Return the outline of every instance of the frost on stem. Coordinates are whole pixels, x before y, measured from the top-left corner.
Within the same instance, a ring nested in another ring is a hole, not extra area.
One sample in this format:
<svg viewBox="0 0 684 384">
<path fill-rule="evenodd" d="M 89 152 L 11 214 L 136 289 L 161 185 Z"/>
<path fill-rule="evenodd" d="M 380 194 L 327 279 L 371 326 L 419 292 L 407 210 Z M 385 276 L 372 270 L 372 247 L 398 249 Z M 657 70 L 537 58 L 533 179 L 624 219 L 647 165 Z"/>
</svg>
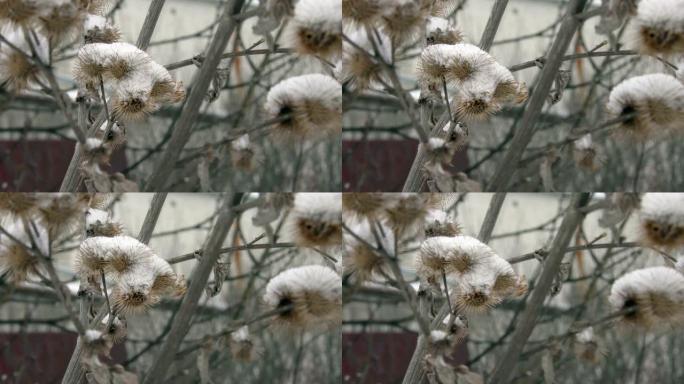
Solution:
<svg viewBox="0 0 684 384">
<path fill-rule="evenodd" d="M 641 203 L 640 214 L 641 240 L 648 245 L 669 250 L 675 249 L 684 245 L 684 194 L 672 193 L 648 193 L 643 196 Z"/>
<path fill-rule="evenodd" d="M 264 108 L 268 119 L 275 120 L 273 130 L 276 135 L 287 140 L 309 139 L 323 136 L 339 134 L 341 130 L 342 96 L 342 86 L 332 77 L 320 74 L 309 74 L 289 78 L 280 82 L 269 90 Z"/>
<path fill-rule="evenodd" d="M 662 328 L 670 326 L 681 326 L 684 322 L 684 276 L 671 268 L 663 267 L 650 267 L 630 272 L 616 280 L 611 289 L 609 300 L 614 309 L 621 312 L 620 319 L 625 324 L 646 329 Z"/>
<path fill-rule="evenodd" d="M 273 277 L 267 284 L 263 300 L 270 310 L 279 310 L 278 314 L 274 316 L 274 325 L 295 329 L 306 329 L 310 327 L 322 326 L 332 327 L 340 323 L 341 319 L 342 295 L 342 284 L 340 276 L 329 268 L 316 265 L 310 265 L 286 270 Z"/>
<path fill-rule="evenodd" d="M 643 53 L 651 55 L 661 55 L 670 56 L 684 53 L 684 0 L 641 0 L 638 5 L 635 21 L 637 30 L 637 38 L 639 49 Z"/>
<path fill-rule="evenodd" d="M 611 91 L 607 105 L 607 111 L 612 118 L 618 118 L 622 119 L 618 127 L 619 132 L 629 135 L 637 139 L 642 139 L 665 132 L 682 129 L 681 121 L 684 116 L 684 86 L 671 76 L 663 74 L 648 74 L 627 79 L 618 85 Z"/>
<path fill-rule="evenodd" d="M 299 193 L 295 195 L 294 205 L 288 219 L 291 230 L 296 244 L 301 247 L 316 248 L 324 248 L 334 246 L 338 246 L 342 244 L 342 205 L 340 193 Z"/>
<path fill-rule="evenodd" d="M 293 21 L 292 40 L 292 44 L 295 48 L 297 52 L 303 55 L 311 55 L 320 57 L 327 60 L 333 60 L 339 57 L 342 49 L 342 27 L 341 23 L 342 13 L 341 4 L 340 0 L 299 0 L 295 6 Z"/>
</svg>

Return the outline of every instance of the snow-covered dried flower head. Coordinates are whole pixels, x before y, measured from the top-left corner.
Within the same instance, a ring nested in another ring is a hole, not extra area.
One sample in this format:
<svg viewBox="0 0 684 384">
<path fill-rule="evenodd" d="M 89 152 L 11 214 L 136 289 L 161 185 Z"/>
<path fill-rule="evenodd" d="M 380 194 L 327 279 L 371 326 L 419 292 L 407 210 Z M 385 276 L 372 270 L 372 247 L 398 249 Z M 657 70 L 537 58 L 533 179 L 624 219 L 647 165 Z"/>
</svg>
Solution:
<svg viewBox="0 0 684 384">
<path fill-rule="evenodd" d="M 6 214 L 15 217 L 28 217 L 33 213 L 38 203 L 38 199 L 34 194 L 28 193 L 0 193 L 0 214 Z"/>
<path fill-rule="evenodd" d="M 384 204 L 384 199 L 382 193 L 344 193 L 342 196 L 342 203 L 343 213 L 353 216 L 372 218 L 377 216 L 380 212 Z"/>
<path fill-rule="evenodd" d="M 155 255 L 145 261 L 145 265 L 152 271 L 154 278 L 151 288 L 151 293 L 154 295 L 162 296 L 166 295 L 181 296 L 186 292 L 186 283 L 184 277 L 181 275 L 176 274 L 168 262 L 162 258 Z"/>
<path fill-rule="evenodd" d="M 452 237 L 440 236 L 427 238 L 421 245 L 417 271 L 420 277 L 432 285 L 441 283 L 442 273 L 447 275 L 454 274 L 460 276 L 474 271 L 477 265 L 484 262 L 488 259 L 496 256 L 495 252 L 489 247 L 475 238 L 469 236 L 460 235 Z"/>
<path fill-rule="evenodd" d="M 611 91 L 607 105 L 607 109 L 612 118 L 622 118 L 619 128 L 624 133 L 628 133 L 640 137 L 656 133 L 660 130 L 675 129 L 684 115 L 684 86 L 671 76 L 663 74 L 648 74 L 627 79 L 618 85 Z"/>
<path fill-rule="evenodd" d="M 25 281 L 31 277 L 35 277 L 42 272 L 42 266 L 40 262 L 41 255 L 30 250 L 32 246 L 32 238 L 44 256 L 48 256 L 48 238 L 46 229 L 40 223 L 36 223 L 35 227 L 29 227 L 30 234 L 21 219 L 15 219 L 8 224 L 3 224 L 4 228 L 12 237 L 0 233 L 0 274 L 8 281 L 15 284 Z M 19 240 L 18 244 L 14 239 Z"/>
<path fill-rule="evenodd" d="M 439 207 L 441 200 L 441 195 L 433 193 L 398 193 L 394 194 L 386 194 L 385 216 L 388 226 L 400 236 L 408 233 L 418 228 L 419 224 L 422 224 L 427 216 L 430 209 L 434 209 Z"/>
<path fill-rule="evenodd" d="M 493 89 L 485 86 L 480 83 L 472 83 L 466 88 L 460 89 L 455 101 L 454 99 L 456 113 L 460 119 L 467 120 L 483 120 L 495 113 L 501 109 L 501 104 L 493 97 Z"/>
<path fill-rule="evenodd" d="M 133 121 L 140 120 L 159 109 L 161 105 L 151 98 L 151 93 L 153 85 L 147 75 L 138 71 L 135 75 L 120 82 L 116 90 L 113 100 L 113 112 L 116 117 L 128 121 Z"/>
<path fill-rule="evenodd" d="M 270 309 L 280 311 L 275 317 L 276 324 L 296 328 L 305 328 L 318 325 L 333 325 L 339 323 L 341 319 L 342 291 L 341 277 L 329 268 L 316 265 L 310 265 L 288 269 L 278 274 L 269 281 L 266 287 L 263 300 Z"/>
<path fill-rule="evenodd" d="M 684 53 L 684 10 L 684 1 L 680 0 L 643 0 L 639 2 L 635 19 L 638 30 L 638 37 L 639 49 L 646 54 L 659 55 L 665 55 L 680 54 Z"/>
<path fill-rule="evenodd" d="M 460 234 L 461 232 L 460 228 L 453 218 L 443 209 L 430 209 L 426 218 L 424 226 L 424 233 L 426 238 L 440 236 L 452 237 Z"/>
<path fill-rule="evenodd" d="M 106 337 L 106 334 L 98 330 L 92 329 L 87 329 L 83 337 L 83 343 L 84 354 L 87 356 L 94 356 L 103 355 L 108 356 L 111 348 L 113 344 L 112 340 Z"/>
<path fill-rule="evenodd" d="M 244 326 L 230 333 L 228 341 L 231 355 L 235 360 L 246 362 L 252 362 L 256 357 L 256 352 L 254 342 L 249 333 L 248 326 Z"/>
<path fill-rule="evenodd" d="M 160 300 L 160 296 L 155 294 L 151 289 L 154 283 L 155 275 L 154 271 L 145 263 L 136 264 L 133 269 L 120 277 L 112 291 L 111 297 L 115 311 L 125 314 L 134 313 L 138 313 L 146 310 Z"/>
<path fill-rule="evenodd" d="M 599 169 L 601 160 L 598 156 L 598 152 L 595 146 L 594 146 L 591 134 L 586 134 L 574 142 L 574 147 L 573 156 L 576 164 L 580 167 L 591 172 L 595 172 Z"/>
<path fill-rule="evenodd" d="M 471 79 L 479 72 L 487 69 L 487 67 L 493 63 L 494 59 L 486 52 L 471 44 L 460 43 L 455 45 L 441 44 L 436 44 L 428 46 L 422 51 L 420 60 L 418 65 L 419 75 L 419 81 L 424 82 L 441 83 L 443 78 L 447 81 L 452 81 L 463 82 Z"/>
<path fill-rule="evenodd" d="M 110 220 L 109 213 L 103 210 L 91 208 L 87 210 L 85 214 L 86 236 L 91 237 L 97 236 L 112 237 L 120 235 L 123 233 L 123 228 L 121 224 Z"/>
<path fill-rule="evenodd" d="M 280 82 L 269 90 L 265 106 L 265 110 L 269 119 L 278 120 L 274 124 L 274 132 L 283 138 L 297 139 L 314 137 L 337 133 L 341 130 L 342 92 L 342 87 L 336 80 L 329 76 L 318 74 L 309 74 L 289 78 Z"/>
<path fill-rule="evenodd" d="M 344 233 L 344 245 L 345 249 L 343 263 L 345 274 L 353 276 L 356 282 L 361 282 L 370 280 L 374 273 L 380 273 L 386 265 L 385 256 L 382 252 L 383 250 L 391 255 L 395 255 L 394 244 L 394 234 L 388 227 L 380 223 L 377 224 L 378 228 L 373 231 L 371 224 L 368 220 L 364 220 L 350 225 L 349 229 L 351 233 L 347 232 Z"/>
<path fill-rule="evenodd" d="M 343 49 L 342 68 L 344 81 L 349 83 L 352 88 L 356 90 L 361 90 L 369 88 L 381 81 L 383 77 L 383 70 L 381 64 L 377 62 L 380 58 L 386 62 L 390 62 L 392 45 L 388 36 L 379 31 L 375 39 L 375 45 L 370 41 L 366 30 L 358 29 L 348 33 L 347 36 L 352 43 L 345 40 L 343 43 Z M 376 47 L 381 58 L 375 57 L 376 53 L 375 49 Z"/>
<path fill-rule="evenodd" d="M 458 147 L 453 145 L 448 145 L 451 144 L 444 139 L 437 137 L 431 137 L 428 142 L 426 146 L 427 150 L 426 156 L 427 158 L 426 162 L 433 164 L 439 164 L 448 163 L 452 161 Z"/>
<path fill-rule="evenodd" d="M 76 263 L 76 270 L 83 276 L 97 274 L 102 271 L 119 275 L 127 274 L 150 258 L 155 257 L 154 253 L 148 246 L 134 238 L 127 236 L 120 236 L 110 237 L 98 236 L 88 238 L 82 242 L 79 248 L 79 253 Z"/>
<path fill-rule="evenodd" d="M 118 29 L 107 21 L 105 17 L 94 14 L 88 14 L 85 19 L 84 24 L 84 39 L 86 44 L 99 43 L 105 43 L 110 44 L 118 41 L 120 37 L 120 33 Z"/>
<path fill-rule="evenodd" d="M 605 353 L 605 350 L 596 336 L 593 327 L 587 327 L 575 335 L 574 342 L 574 351 L 576 356 L 580 359 L 595 364 L 599 362 Z"/>
<path fill-rule="evenodd" d="M 54 44 L 74 36 L 83 24 L 86 18 L 87 14 L 86 10 L 81 7 L 75 2 L 59 0 L 45 3 L 41 5 L 41 14 L 38 18 L 38 22 L 43 32 L 50 40 Z"/>
<path fill-rule="evenodd" d="M 463 39 L 461 32 L 451 26 L 448 20 L 440 17 L 429 17 L 426 26 L 426 39 L 428 45 L 439 44 L 455 44 L 460 43 Z"/>
<path fill-rule="evenodd" d="M 244 134 L 231 142 L 231 164 L 237 169 L 245 171 L 252 171 L 254 168 L 254 157 L 255 153 L 253 148 L 250 144 L 249 134 Z"/>
<path fill-rule="evenodd" d="M 388 3 L 388 0 L 342 0 L 342 17 L 347 21 L 351 21 L 360 24 L 371 25 L 380 16 L 384 6 Z"/>
<path fill-rule="evenodd" d="M 632 271 L 617 279 L 611 288 L 609 300 L 615 310 L 622 311 L 621 319 L 624 323 L 645 328 L 682 324 L 684 317 L 684 276 L 673 269 L 665 267 L 651 267 Z"/>
<path fill-rule="evenodd" d="M 502 301 L 502 296 L 497 295 L 493 290 L 493 284 L 490 275 L 486 273 L 480 273 L 474 272 L 464 275 L 458 282 L 454 288 L 455 292 L 451 293 L 451 297 L 455 302 L 456 306 L 460 312 L 473 313 L 485 312 Z"/>
<path fill-rule="evenodd" d="M 28 42 L 29 39 L 37 52 L 38 56 L 41 60 L 45 60 L 48 56 L 47 49 L 48 43 L 44 36 L 40 33 L 30 34 L 28 40 L 25 36 L 24 31 L 16 29 L 3 28 L 1 32 L 5 38 L 15 47 L 20 51 L 0 41 L 0 83 L 6 83 L 6 87 L 13 91 L 19 91 L 28 88 L 32 85 L 37 84 L 41 77 L 40 69 L 31 58 L 34 55 Z"/>
<path fill-rule="evenodd" d="M 3 0 L 0 7 L 0 21 L 10 23 L 21 26 L 29 26 L 33 21 L 34 17 L 38 15 L 40 9 L 39 4 L 36 0 Z"/>
<path fill-rule="evenodd" d="M 126 320 L 119 317 L 115 315 L 111 325 L 109 323 L 109 315 L 105 315 L 100 324 L 100 328 L 104 334 L 106 338 L 110 340 L 114 343 L 117 343 L 124 339 L 127 333 L 127 324 Z"/>
<path fill-rule="evenodd" d="M 79 51 L 78 56 L 73 69 L 73 73 L 76 81 L 83 85 L 88 81 L 99 82 L 100 77 L 107 79 L 122 80 L 130 77 L 139 70 L 151 61 L 150 57 L 145 52 L 130 44 L 121 42 L 109 44 L 101 43 L 86 44 Z"/>
<path fill-rule="evenodd" d="M 304 55 L 313 55 L 321 57 L 325 59 L 333 59 L 340 56 L 342 45 L 342 5 L 340 0 L 299 0 L 295 6 L 293 22 L 293 34 L 294 46 L 297 52 Z"/>
<path fill-rule="evenodd" d="M 381 27 L 384 33 L 388 35 L 395 46 L 411 42 L 424 26 L 425 21 L 429 14 L 431 6 L 430 1 L 418 0 L 395 0 L 386 4 L 383 8 L 383 14 L 380 19 Z"/>
<path fill-rule="evenodd" d="M 642 241 L 649 245 L 660 247 L 667 249 L 673 249 L 678 247 L 684 245 L 684 194 L 674 193 L 647 193 L 642 198 L 640 211 L 641 231 Z"/>
<path fill-rule="evenodd" d="M 170 102 L 174 103 L 182 101 L 185 97 L 185 91 L 182 82 L 176 82 L 165 67 L 153 61 L 143 67 L 145 71 L 152 80 L 152 87 L 150 91 L 150 98 L 156 102 Z"/>
<path fill-rule="evenodd" d="M 56 239 L 58 236 L 67 234 L 68 231 L 72 230 L 81 223 L 88 206 L 90 198 L 87 194 L 39 194 L 40 202 L 40 206 L 38 210 L 41 221 L 47 227 L 51 239 Z"/>
<path fill-rule="evenodd" d="M 303 247 L 326 247 L 338 245 L 342 244 L 342 205 L 340 193 L 297 193 L 295 196 L 294 206 L 290 215 L 291 225 L 296 245 Z"/>
<path fill-rule="evenodd" d="M 492 94 L 493 98 L 498 102 L 503 103 L 514 102 L 518 104 L 524 102 L 527 98 L 528 93 L 525 83 L 519 82 L 515 79 L 509 69 L 495 61 L 488 69 L 487 73 L 494 85 L 494 90 Z"/>
</svg>

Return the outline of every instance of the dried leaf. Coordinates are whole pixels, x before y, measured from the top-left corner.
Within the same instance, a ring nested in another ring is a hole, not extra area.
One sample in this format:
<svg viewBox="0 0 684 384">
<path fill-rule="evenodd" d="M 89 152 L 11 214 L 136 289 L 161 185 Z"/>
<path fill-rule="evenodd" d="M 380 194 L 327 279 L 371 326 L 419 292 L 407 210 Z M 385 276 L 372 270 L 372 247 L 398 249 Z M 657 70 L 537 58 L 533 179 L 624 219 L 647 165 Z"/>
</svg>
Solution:
<svg viewBox="0 0 684 384">
<path fill-rule="evenodd" d="M 554 81 L 555 88 L 551 90 L 547 98 L 548 103 L 551 105 L 555 104 L 561 100 L 563 93 L 565 89 L 569 83 L 571 78 L 570 71 L 566 70 L 559 69 L 558 73 L 555 78 Z"/>
</svg>

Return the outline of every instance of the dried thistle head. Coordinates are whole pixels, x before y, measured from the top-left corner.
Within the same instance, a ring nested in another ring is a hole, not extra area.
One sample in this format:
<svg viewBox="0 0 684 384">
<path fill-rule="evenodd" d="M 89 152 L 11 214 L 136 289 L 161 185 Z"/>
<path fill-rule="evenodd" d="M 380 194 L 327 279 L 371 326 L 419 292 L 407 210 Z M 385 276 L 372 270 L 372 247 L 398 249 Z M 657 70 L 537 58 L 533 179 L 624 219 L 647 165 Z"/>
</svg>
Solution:
<svg viewBox="0 0 684 384">
<path fill-rule="evenodd" d="M 670 325 L 681 325 L 684 319 L 684 276 L 672 268 L 662 267 L 650 267 L 630 272 L 616 280 L 611 289 L 609 300 L 615 310 L 620 311 L 620 320 L 624 324 L 648 329 Z"/>
<path fill-rule="evenodd" d="M 48 9 L 43 10 L 42 14 L 38 19 L 42 31 L 50 40 L 53 45 L 73 37 L 86 19 L 86 15 L 85 11 L 72 2 L 62 2 L 64 3 L 51 5 Z"/>
<path fill-rule="evenodd" d="M 684 199 L 680 194 L 660 193 L 647 193 L 642 198 L 640 210 L 641 238 L 644 243 L 651 246 L 668 250 L 677 249 L 684 244 Z"/>
<path fill-rule="evenodd" d="M 377 20 L 381 13 L 385 4 L 383 0 L 342 0 L 342 16 L 345 21 L 350 21 L 362 25 L 370 25 Z"/>
<path fill-rule="evenodd" d="M 32 276 L 39 275 L 41 271 L 41 266 L 39 257 L 28 250 L 23 246 L 5 238 L 2 239 L 4 244 L 0 244 L 0 274 L 9 282 L 13 284 L 21 283 L 26 281 Z"/>
<path fill-rule="evenodd" d="M 343 41 L 342 70 L 344 79 L 355 91 L 367 89 L 376 84 L 380 83 L 384 75 L 382 66 L 375 57 L 375 47 L 379 50 L 383 60 L 388 61 L 391 59 L 391 44 L 387 36 L 379 33 L 381 44 L 372 45 L 365 30 L 354 30 L 348 34 L 348 38 L 354 43 Z"/>
<path fill-rule="evenodd" d="M 489 117 L 501 109 L 501 105 L 494 100 L 491 94 L 487 91 L 477 91 L 465 90 L 455 101 L 455 109 L 459 118 L 464 120 L 471 121 L 483 120 Z"/>
<path fill-rule="evenodd" d="M 682 18 L 680 10 L 681 4 L 677 1 L 672 1 L 644 0 L 639 3 L 635 20 L 637 32 L 637 39 L 640 51 L 646 54 L 667 56 L 680 53 L 684 53 L 684 27 L 682 27 Z"/>
<path fill-rule="evenodd" d="M 251 337 L 247 326 L 244 326 L 228 335 L 228 343 L 231 355 L 235 360 L 243 362 L 250 362 L 255 360 L 258 354 L 256 349 L 254 340 Z"/>
<path fill-rule="evenodd" d="M 293 22 L 294 27 L 293 36 L 293 44 L 297 52 L 303 55 L 312 55 L 327 59 L 333 59 L 339 57 L 342 49 L 341 4 L 340 0 L 299 0 L 295 6 Z"/>
<path fill-rule="evenodd" d="M 441 195 L 432 193 L 420 193 L 416 194 L 404 193 L 386 195 L 387 203 L 384 209 L 384 215 L 390 228 L 399 236 L 403 235 L 416 228 L 418 224 L 423 222 L 427 215 L 430 209 L 438 208 L 441 200 Z"/>
<path fill-rule="evenodd" d="M 290 224 L 295 243 L 301 247 L 326 247 L 342 245 L 341 193 L 299 193 L 295 195 L 294 206 L 289 216 Z"/>
<path fill-rule="evenodd" d="M 0 213 L 5 214 L 15 217 L 23 217 L 27 218 L 33 214 L 38 204 L 38 199 L 33 193 L 0 193 Z"/>
<path fill-rule="evenodd" d="M 620 133 L 631 136 L 640 140 L 661 132 L 679 128 L 678 123 L 684 115 L 684 86 L 669 75 L 661 74 L 648 74 L 627 79 L 619 84 L 611 91 L 607 105 L 608 114 L 611 119 L 622 119 L 617 128 Z"/>
<path fill-rule="evenodd" d="M 80 223 L 88 207 L 89 196 L 85 194 L 69 194 L 53 196 L 48 194 L 39 194 L 41 202 L 38 212 L 42 223 L 47 227 L 51 239 L 56 239 L 57 237 L 75 229 Z"/>
<path fill-rule="evenodd" d="M 341 129 L 341 85 L 331 77 L 319 74 L 310 74 L 289 78 L 277 84 L 269 90 L 265 107 L 268 118 L 274 121 L 273 131 L 278 137 L 289 140 L 293 140 L 320 137 L 338 133 Z"/>
<path fill-rule="evenodd" d="M 269 308 L 278 312 L 274 317 L 274 324 L 288 328 L 301 329 L 314 326 L 332 326 L 338 324 L 341 320 L 342 287 L 340 276 L 332 270 L 322 266 L 311 265 L 302 267 L 292 268 L 282 272 L 270 280 L 266 287 L 266 292 L 262 298 Z"/>
<path fill-rule="evenodd" d="M 9 22 L 9 23 L 20 26 L 30 27 L 33 22 L 34 17 L 38 15 L 40 8 L 39 3 L 35 0 L 3 0 L 0 4 L 0 20 Z"/>
<path fill-rule="evenodd" d="M 342 196 L 342 208 L 344 213 L 354 216 L 372 218 L 379 214 L 384 204 L 384 201 L 382 193 L 344 193 Z"/>
<path fill-rule="evenodd" d="M 492 308 L 501 301 L 500 297 L 492 294 L 490 286 L 485 285 L 465 285 L 460 288 L 455 297 L 452 297 L 455 301 L 456 306 L 460 312 L 462 311 L 468 313 L 480 313 L 485 312 Z"/>
<path fill-rule="evenodd" d="M 32 84 L 38 81 L 40 77 L 40 69 L 27 57 L 25 53 L 19 52 L 4 45 L 0 51 L 0 81 L 6 82 L 8 88 L 13 91 L 18 91 L 26 89 Z"/>
<path fill-rule="evenodd" d="M 426 40 L 428 45 L 439 44 L 447 44 L 451 45 L 459 43 L 463 41 L 463 36 L 461 32 L 450 26 L 448 20 L 440 17 L 429 17 L 427 21 L 426 30 Z"/>
<path fill-rule="evenodd" d="M 431 5 L 429 1 L 421 0 L 399 0 L 387 5 L 386 5 L 382 15 L 379 20 L 382 30 L 390 39 L 394 46 L 411 43 L 420 32 L 430 11 Z"/>
</svg>

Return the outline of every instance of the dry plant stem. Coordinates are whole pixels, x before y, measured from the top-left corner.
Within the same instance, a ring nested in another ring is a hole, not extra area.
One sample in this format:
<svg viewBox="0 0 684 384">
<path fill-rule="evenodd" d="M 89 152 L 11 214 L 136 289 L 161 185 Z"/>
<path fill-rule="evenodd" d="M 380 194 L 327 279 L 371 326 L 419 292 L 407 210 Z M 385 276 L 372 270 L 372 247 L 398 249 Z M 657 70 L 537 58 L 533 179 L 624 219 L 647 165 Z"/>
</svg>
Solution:
<svg viewBox="0 0 684 384">
<path fill-rule="evenodd" d="M 101 74 L 99 78 L 102 103 L 104 108 L 105 114 L 106 117 L 108 121 L 112 120 L 109 113 L 106 97 L 103 79 Z"/>
<path fill-rule="evenodd" d="M 145 191 L 155 191 L 162 190 L 173 170 L 182 150 L 187 143 L 192 133 L 193 126 L 206 95 L 206 91 L 211 83 L 222 54 L 235 30 L 238 23 L 237 17 L 241 10 L 245 0 L 231 0 L 225 4 L 225 9 L 201 67 L 193 82 L 190 93 L 179 118 L 175 125 L 172 136 L 166 149 L 160 157 L 144 188 Z"/>
<path fill-rule="evenodd" d="M 521 123 L 514 136 L 508 149 L 501 160 L 486 190 L 501 191 L 506 190 L 513 176 L 512 169 L 515 169 L 522 156 L 525 149 L 529 144 L 535 132 L 535 126 L 558 71 L 562 62 L 562 56 L 566 52 L 571 41 L 581 23 L 575 16 L 585 8 L 587 0 L 572 0 L 568 6 L 565 18 L 546 57 L 546 61 L 542 70 L 540 76 L 522 116 Z"/>
<path fill-rule="evenodd" d="M 105 297 L 106 301 L 107 310 L 110 322 L 113 321 L 112 310 L 111 312 L 111 307 L 107 290 L 106 281 L 104 270 L 101 270 L 101 277 L 103 288 L 103 293 Z"/>
<path fill-rule="evenodd" d="M 162 9 L 166 0 L 153 0 L 149 8 L 144 22 L 138 37 L 136 45 L 142 50 L 146 50 L 150 43 L 151 37 Z M 82 162 L 81 144 L 77 143 L 71 160 L 60 187 L 60 192 L 76 192 L 80 183 L 80 174 L 79 169 Z M 104 121 L 104 111 L 102 111 L 87 133 L 90 137 L 96 132 Z"/>
<path fill-rule="evenodd" d="M 406 180 L 402 190 L 404 192 L 416 192 L 420 191 L 425 181 L 423 168 L 426 158 L 426 145 L 419 144 L 417 152 Z M 480 42 L 480 48 L 486 51 L 490 49 L 509 0 L 497 0 L 494 4 Z M 438 122 L 433 128 L 430 137 L 443 137 L 447 134 L 440 129 L 448 122 L 449 117 L 446 112 L 440 118 Z"/>
<path fill-rule="evenodd" d="M 427 350 L 427 338 L 419 335 L 416 347 L 413 354 L 402 383 L 405 384 L 419 384 L 423 382 L 425 378 L 425 373 L 422 362 Z M 496 193 L 492 197 L 478 236 L 482 242 L 487 243 L 491 238 L 492 233 L 506 196 L 506 193 Z M 441 324 L 443 320 L 450 312 L 449 304 L 444 303 L 430 325 L 433 330 Z"/>
<path fill-rule="evenodd" d="M 491 384 L 507 384 L 513 377 L 516 364 L 526 342 L 534 329 L 539 312 L 553 282 L 562 262 L 565 251 L 572 238 L 585 216 L 581 209 L 588 204 L 590 193 L 579 193 L 572 196 L 568 209 L 565 214 L 563 220 L 551 246 L 548 257 L 545 259 L 542 271 L 528 300 L 506 351 L 499 361 L 489 382 Z"/>
<path fill-rule="evenodd" d="M 236 213 L 233 207 L 239 204 L 243 195 L 239 193 L 230 193 L 225 196 L 218 216 L 202 252 L 202 258 L 192 274 L 192 280 L 178 311 L 174 318 L 169 333 L 144 380 L 143 384 L 152 384 L 163 382 L 168 368 L 174 359 L 176 352 L 189 329 L 199 301 L 204 290 L 210 274 L 220 255 L 220 248 L 226 238 L 235 218 Z"/>
<path fill-rule="evenodd" d="M 167 192 L 159 192 L 154 194 L 154 195 L 140 231 L 139 233 L 138 240 L 143 243 L 147 244 L 150 239 L 159 217 L 161 211 L 167 196 Z"/>
</svg>

